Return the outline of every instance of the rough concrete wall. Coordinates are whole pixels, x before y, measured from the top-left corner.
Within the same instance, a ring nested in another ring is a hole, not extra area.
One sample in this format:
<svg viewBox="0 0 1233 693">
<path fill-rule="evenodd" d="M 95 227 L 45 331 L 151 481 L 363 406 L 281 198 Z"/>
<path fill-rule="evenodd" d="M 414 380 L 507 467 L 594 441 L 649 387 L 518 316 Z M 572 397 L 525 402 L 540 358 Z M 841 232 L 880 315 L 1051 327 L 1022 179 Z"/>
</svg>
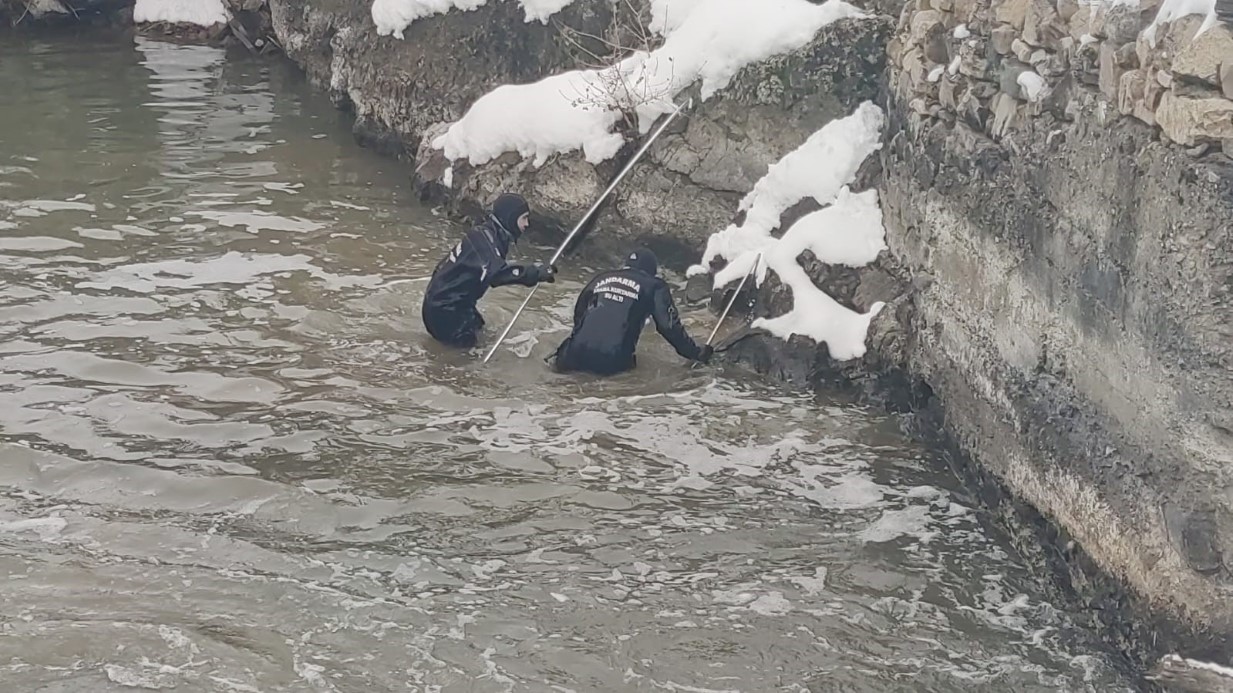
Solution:
<svg viewBox="0 0 1233 693">
<path fill-rule="evenodd" d="M 892 116 L 881 191 L 891 253 L 906 272 L 934 280 L 917 294 L 906 367 L 925 378 L 946 407 L 946 425 L 962 446 L 1024 498 L 1067 529 L 1100 565 L 1165 613 L 1178 617 L 1213 643 L 1233 632 L 1233 361 L 1233 167 L 1220 150 L 1233 134 L 1233 109 L 1213 80 L 1233 54 L 1233 36 L 1223 24 L 1194 40 L 1192 17 L 1160 27 L 1156 49 L 1140 36 L 1155 12 L 1037 0 L 1003 2 L 931 0 L 905 9 L 891 54 Z M 1028 70 L 1043 77 L 1046 87 L 1033 98 L 1018 77 Z M 961 23 L 972 36 L 955 38 Z"/>
<path fill-rule="evenodd" d="M 275 0 L 271 3 L 276 31 L 289 54 L 357 116 L 357 135 L 391 153 L 417 159 L 417 181 L 423 193 L 468 209 L 474 201 L 486 202 L 502 189 L 520 189 L 550 221 L 569 223 L 583 214 L 619 167 L 617 160 L 593 168 L 577 154 L 555 157 L 539 170 L 511 154 L 476 170 L 462 162 L 455 162 L 450 189 L 441 185 L 447 163 L 429 146 L 433 136 L 461 116 L 482 95 L 501 84 L 529 82 L 580 66 L 561 36 L 557 23 L 601 36 L 611 19 L 611 4 L 604 0 L 579 0 L 554 17 L 549 26 L 525 22 L 517 3 L 493 2 L 470 12 L 457 12 L 421 19 L 407 29 L 405 40 L 378 36 L 368 13 L 369 0 Z M 799 145 L 825 123 L 877 94 L 893 19 L 841 21 L 824 29 L 810 46 L 744 70 L 729 87 L 679 120 L 623 185 L 603 217 L 604 238 L 649 241 L 675 265 L 694 259 L 705 237 L 728 223 L 739 201 L 773 162 Z"/>
</svg>

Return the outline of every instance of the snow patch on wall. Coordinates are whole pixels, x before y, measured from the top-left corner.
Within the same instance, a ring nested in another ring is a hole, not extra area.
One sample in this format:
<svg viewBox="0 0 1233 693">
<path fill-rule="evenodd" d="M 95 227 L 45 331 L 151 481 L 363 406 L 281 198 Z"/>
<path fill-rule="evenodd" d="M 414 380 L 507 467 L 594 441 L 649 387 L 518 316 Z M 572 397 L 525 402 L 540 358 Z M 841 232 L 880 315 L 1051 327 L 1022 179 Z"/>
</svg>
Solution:
<svg viewBox="0 0 1233 693">
<path fill-rule="evenodd" d="M 137 23 L 153 23 L 162 22 L 178 24 L 192 24 L 202 26 L 210 26 L 228 21 L 227 13 L 222 0 L 137 0 L 134 9 L 133 20 Z"/>
<path fill-rule="evenodd" d="M 487 4 L 487 0 L 374 0 L 371 9 L 371 14 L 379 35 L 384 36 L 392 35 L 399 39 L 403 39 L 405 29 L 416 20 L 437 14 L 445 14 L 452 10 L 472 11 Z M 574 0 L 518 0 L 525 11 L 526 22 L 539 21 L 545 24 L 552 15 L 568 6 Z"/>
</svg>

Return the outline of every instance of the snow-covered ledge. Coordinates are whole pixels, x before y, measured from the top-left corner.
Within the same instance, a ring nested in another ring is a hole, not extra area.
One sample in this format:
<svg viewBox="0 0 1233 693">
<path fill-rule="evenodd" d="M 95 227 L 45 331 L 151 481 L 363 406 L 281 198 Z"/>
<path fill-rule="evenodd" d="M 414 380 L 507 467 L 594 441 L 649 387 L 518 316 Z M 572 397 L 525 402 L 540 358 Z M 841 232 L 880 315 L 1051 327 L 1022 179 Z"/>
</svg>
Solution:
<svg viewBox="0 0 1233 693">
<path fill-rule="evenodd" d="M 136 0 L 133 12 L 134 23 L 161 23 L 207 27 L 228 22 L 228 13 L 223 0 Z"/>
</svg>

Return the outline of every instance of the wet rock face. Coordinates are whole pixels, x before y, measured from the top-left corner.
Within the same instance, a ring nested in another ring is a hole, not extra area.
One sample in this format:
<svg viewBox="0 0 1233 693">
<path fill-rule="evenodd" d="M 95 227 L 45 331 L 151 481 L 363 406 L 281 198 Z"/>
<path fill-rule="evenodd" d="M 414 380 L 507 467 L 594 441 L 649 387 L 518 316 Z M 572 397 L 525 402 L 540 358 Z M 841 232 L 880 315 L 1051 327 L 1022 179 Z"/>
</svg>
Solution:
<svg viewBox="0 0 1233 693">
<path fill-rule="evenodd" d="M 120 20 L 124 19 L 126 11 L 131 12 L 132 0 L 0 0 L 0 23 L 6 26 L 29 26 L 65 24 L 86 21 L 92 22 Z"/>
<path fill-rule="evenodd" d="M 544 224 L 558 238 L 589 207 L 635 146 L 631 145 L 615 159 L 593 168 L 577 154 L 555 157 L 538 170 L 513 154 L 476 169 L 463 162 L 446 162 L 430 141 L 481 96 L 501 84 L 531 82 L 581 65 L 560 34 L 559 24 L 600 36 L 611 21 L 612 4 L 604 0 L 577 0 L 546 25 L 525 22 L 518 3 L 492 2 L 474 11 L 420 19 L 407 29 L 405 40 L 378 36 L 368 13 L 368 0 L 272 0 L 274 24 L 288 55 L 304 66 L 315 81 L 329 89 L 336 103 L 354 111 L 358 138 L 388 153 L 415 161 L 420 193 L 464 213 L 507 189 L 518 189 L 531 199 Z M 592 237 L 623 247 L 630 242 L 669 237 L 695 255 L 707 236 L 728 224 L 740 199 L 773 163 L 830 120 L 878 94 L 892 22 L 883 20 L 840 21 L 823 29 L 815 41 L 800 50 L 744 69 L 724 91 L 698 106 L 672 126 L 621 186 Z"/>
<path fill-rule="evenodd" d="M 1218 642 L 1233 631 L 1233 502 L 1225 491 L 1233 480 L 1233 426 L 1228 422 L 1233 390 L 1233 164 L 1220 155 L 1221 142 L 1233 137 L 1233 104 L 1217 88 L 1221 78 L 1184 20 L 1160 28 L 1160 48 L 1145 46 L 1137 35 L 1147 20 L 1139 15 L 1086 18 L 1102 27 L 1097 43 L 1080 46 L 1045 31 L 1027 32 L 1038 16 L 1047 29 L 1092 7 L 1033 9 L 1034 3 L 993 2 L 992 50 L 977 53 L 998 67 L 958 73 L 938 114 L 911 105 L 928 95 L 895 76 L 918 68 L 913 62 L 891 67 L 892 85 L 897 85 L 881 190 L 891 253 L 909 274 L 928 274 L 936 280 L 913 299 L 917 309 L 907 356 L 910 372 L 923 374 L 946 407 L 948 428 L 967 450 L 1037 508 L 1072 532 L 1099 565 L 1123 581 L 1154 606 Z M 994 93 L 975 97 L 978 119 L 943 111 L 957 107 L 954 93 L 973 93 L 984 84 Z M 1032 101 L 1019 74 L 1029 69 L 1044 80 L 1045 97 Z M 1059 55 L 1068 66 L 1055 77 L 1045 67 Z M 1224 41 L 1217 31 L 1207 41 Z"/>
</svg>

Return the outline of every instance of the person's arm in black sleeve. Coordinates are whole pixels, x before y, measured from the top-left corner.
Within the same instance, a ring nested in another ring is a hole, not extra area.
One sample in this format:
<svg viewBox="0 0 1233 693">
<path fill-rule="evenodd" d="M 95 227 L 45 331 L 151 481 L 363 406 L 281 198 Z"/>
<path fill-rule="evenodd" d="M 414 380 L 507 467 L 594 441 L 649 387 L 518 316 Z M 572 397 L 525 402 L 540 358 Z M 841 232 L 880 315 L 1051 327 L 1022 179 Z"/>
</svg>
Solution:
<svg viewBox="0 0 1233 693">
<path fill-rule="evenodd" d="M 512 264 L 506 263 L 502 260 L 497 268 L 489 274 L 488 282 L 490 287 L 495 287 L 513 284 L 528 286 L 532 286 L 540 282 L 540 274 L 535 266 Z"/>
<path fill-rule="evenodd" d="M 709 347 L 701 347 L 689 336 L 680 320 L 670 289 L 666 283 L 659 279 L 653 290 L 653 298 L 652 315 L 658 332 L 669 342 L 680 356 L 695 361 L 705 361 L 709 359 L 710 351 Z"/>
<path fill-rule="evenodd" d="M 540 263 L 525 265 L 507 263 L 504 258 L 494 254 L 490 261 L 488 276 L 488 287 L 494 287 L 512 284 L 527 286 L 533 286 L 542 282 L 555 283 L 555 272 L 549 267 Z"/>
</svg>

